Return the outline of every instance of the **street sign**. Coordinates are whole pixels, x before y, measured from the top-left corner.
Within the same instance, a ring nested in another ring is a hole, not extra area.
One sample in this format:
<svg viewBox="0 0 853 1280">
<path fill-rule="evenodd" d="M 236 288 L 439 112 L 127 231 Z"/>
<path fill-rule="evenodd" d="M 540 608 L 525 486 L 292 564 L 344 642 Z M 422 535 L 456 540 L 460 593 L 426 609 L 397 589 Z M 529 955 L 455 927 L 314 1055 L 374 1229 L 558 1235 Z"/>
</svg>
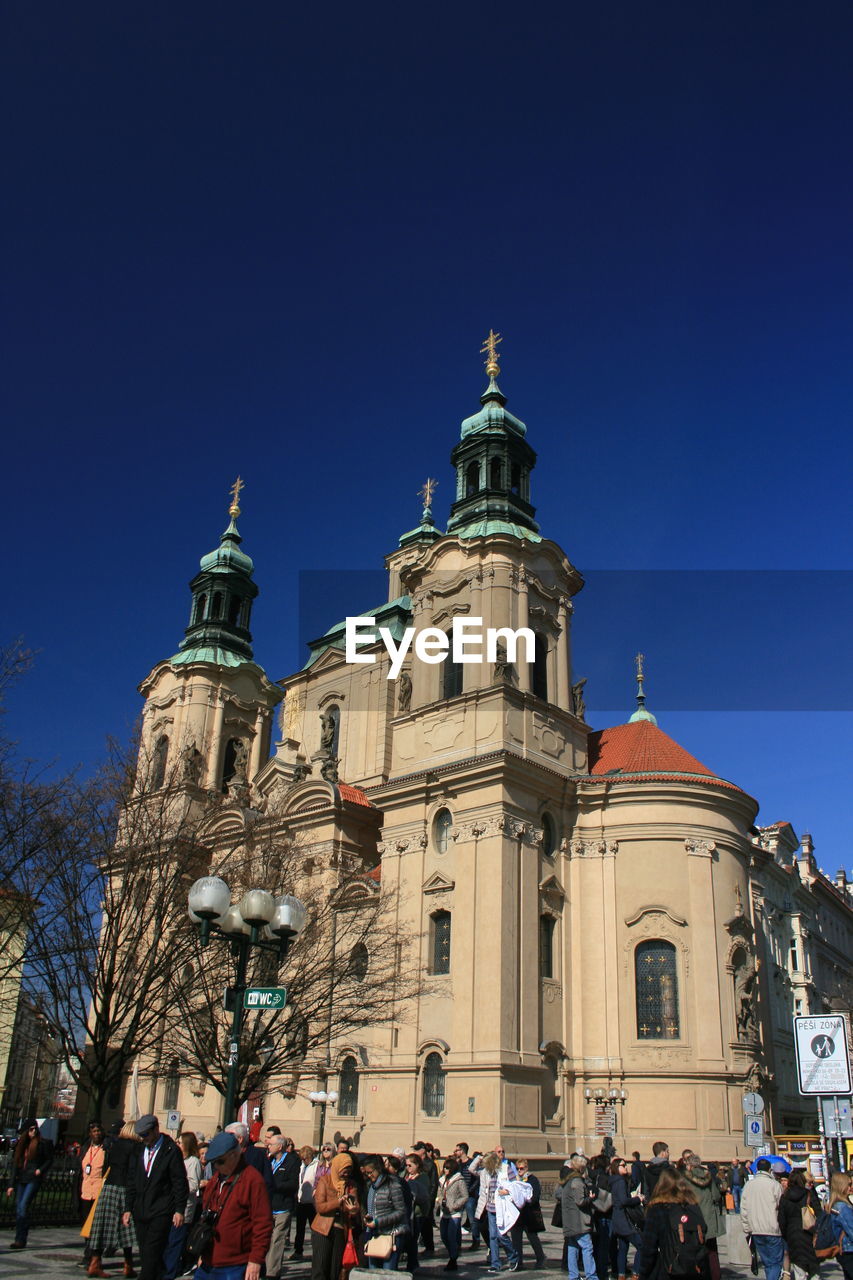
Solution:
<svg viewBox="0 0 853 1280">
<path fill-rule="evenodd" d="M 822 1098 L 821 1101 L 825 1136 L 829 1138 L 853 1138 L 853 1115 L 851 1111 L 851 1099 L 838 1097 Z"/>
<path fill-rule="evenodd" d="M 286 1001 L 286 989 L 282 987 L 265 987 L 261 988 L 248 988 L 244 993 L 244 1008 L 254 1010 L 279 1010 L 285 1007 Z"/>
<path fill-rule="evenodd" d="M 597 1136 L 615 1136 L 616 1130 L 616 1124 L 615 1107 L 607 1104 L 599 1104 L 595 1106 L 595 1132 Z"/>
<path fill-rule="evenodd" d="M 743 1095 L 742 1104 L 743 1114 L 746 1116 L 755 1116 L 763 1114 L 765 1107 L 764 1101 L 760 1094 L 753 1092 L 748 1092 Z"/>
<path fill-rule="evenodd" d="M 765 1138 L 764 1121 L 763 1116 L 744 1116 L 744 1144 L 750 1147 L 762 1147 L 765 1142 Z"/>
<path fill-rule="evenodd" d="M 180 1129 L 181 1121 L 181 1112 L 176 1110 L 167 1111 L 166 1129 L 172 1131 L 176 1132 Z"/>
<path fill-rule="evenodd" d="M 844 1015 L 832 1014 L 811 1017 L 797 1016 L 793 1019 L 799 1078 L 799 1092 L 804 1095 L 849 1095 L 851 1091 L 851 1077 Z"/>
</svg>

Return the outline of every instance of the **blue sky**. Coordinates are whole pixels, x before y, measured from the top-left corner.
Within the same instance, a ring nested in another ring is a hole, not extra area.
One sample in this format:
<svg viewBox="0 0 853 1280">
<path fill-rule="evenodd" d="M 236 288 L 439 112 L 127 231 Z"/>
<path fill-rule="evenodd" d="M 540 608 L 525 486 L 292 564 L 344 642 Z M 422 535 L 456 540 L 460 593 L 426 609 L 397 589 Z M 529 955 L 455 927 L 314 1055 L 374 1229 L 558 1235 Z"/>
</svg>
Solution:
<svg viewBox="0 0 853 1280">
<path fill-rule="evenodd" d="M 224 526 L 228 490 L 237 472 L 246 480 L 241 527 L 261 590 L 253 622 L 257 658 L 276 679 L 301 663 L 300 572 L 377 570 L 419 513 L 416 492 L 428 474 L 439 478 L 435 516 L 445 519 L 452 489 L 449 453 L 484 384 L 478 349 L 490 325 L 504 333 L 502 386 L 540 456 L 532 487 L 543 532 L 559 541 L 589 581 L 574 613 L 576 656 L 594 723 L 614 723 L 631 711 L 633 653 L 647 654 L 649 704 L 685 747 L 762 800 L 761 821 L 784 817 L 813 832 L 822 866 L 851 865 L 843 804 L 851 782 L 851 333 L 853 189 L 853 10 L 845 3 L 612 4 L 291 6 L 274 3 L 70 7 L 51 0 L 4 10 L 0 85 L 7 128 L 2 206 L 6 316 L 2 386 L 7 544 L 4 631 L 40 650 L 36 668 L 11 699 L 7 726 L 29 756 L 91 768 L 108 733 L 125 733 L 140 705 L 134 685 L 179 643 L 188 612 L 187 581 Z M 346 612 L 328 600 L 329 622 Z"/>
</svg>

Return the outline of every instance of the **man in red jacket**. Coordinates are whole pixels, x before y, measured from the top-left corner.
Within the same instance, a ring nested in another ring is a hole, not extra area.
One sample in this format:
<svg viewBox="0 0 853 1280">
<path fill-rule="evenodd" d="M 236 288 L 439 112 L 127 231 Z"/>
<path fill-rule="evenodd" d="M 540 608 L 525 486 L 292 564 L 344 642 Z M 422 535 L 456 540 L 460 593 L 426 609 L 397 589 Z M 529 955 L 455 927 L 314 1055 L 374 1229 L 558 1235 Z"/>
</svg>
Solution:
<svg viewBox="0 0 853 1280">
<path fill-rule="evenodd" d="M 212 1248 L 203 1256 L 195 1280 L 213 1280 L 214 1268 L 218 1280 L 231 1280 L 231 1268 L 235 1277 L 245 1276 L 245 1280 L 259 1280 L 272 1235 L 272 1216 L 269 1198 L 263 1177 L 259 1171 L 246 1163 L 241 1146 L 233 1134 L 225 1132 L 216 1135 L 209 1145 L 207 1155 L 215 1174 L 204 1191 L 203 1210 L 218 1213 Z"/>
</svg>

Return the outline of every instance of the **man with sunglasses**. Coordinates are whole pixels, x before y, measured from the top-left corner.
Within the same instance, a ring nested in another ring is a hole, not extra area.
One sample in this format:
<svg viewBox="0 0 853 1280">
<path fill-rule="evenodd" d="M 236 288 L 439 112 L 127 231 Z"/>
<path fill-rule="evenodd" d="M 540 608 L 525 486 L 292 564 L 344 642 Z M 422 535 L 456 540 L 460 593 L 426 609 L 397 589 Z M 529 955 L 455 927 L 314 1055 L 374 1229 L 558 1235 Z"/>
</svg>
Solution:
<svg viewBox="0 0 853 1280">
<path fill-rule="evenodd" d="M 183 1154 L 171 1137 L 160 1132 L 158 1118 L 152 1114 L 146 1114 L 135 1123 L 135 1132 L 142 1140 L 142 1149 L 128 1178 L 126 1193 L 127 1211 L 122 1214 L 123 1224 L 128 1225 L 132 1215 L 138 1239 L 140 1259 L 139 1280 L 161 1280 L 163 1273 L 163 1256 L 172 1226 L 182 1227 L 189 1192 Z"/>
<path fill-rule="evenodd" d="M 195 1273 L 196 1280 L 259 1280 L 272 1235 L 272 1212 L 264 1180 L 258 1169 L 246 1163 L 245 1154 L 235 1135 L 226 1131 L 215 1136 L 207 1152 L 214 1174 L 204 1192 L 202 1213 L 215 1216 L 213 1240 Z"/>
</svg>

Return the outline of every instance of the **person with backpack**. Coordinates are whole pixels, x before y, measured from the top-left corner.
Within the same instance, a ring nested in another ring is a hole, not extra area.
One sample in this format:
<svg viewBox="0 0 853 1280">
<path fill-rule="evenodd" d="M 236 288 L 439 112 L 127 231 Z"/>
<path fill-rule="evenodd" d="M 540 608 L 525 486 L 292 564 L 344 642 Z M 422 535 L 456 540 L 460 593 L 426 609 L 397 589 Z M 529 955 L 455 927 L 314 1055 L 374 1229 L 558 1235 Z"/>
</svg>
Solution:
<svg viewBox="0 0 853 1280">
<path fill-rule="evenodd" d="M 849 1174 L 839 1172 L 832 1176 L 830 1187 L 830 1199 L 828 1205 L 828 1215 L 835 1219 L 835 1238 L 842 1250 L 837 1259 L 846 1280 L 853 1280 L 853 1207 L 849 1198 L 853 1184 L 853 1180 Z M 820 1223 L 816 1235 L 820 1235 Z"/>
<path fill-rule="evenodd" d="M 764 1269 L 766 1280 L 780 1280 L 784 1251 L 784 1244 L 779 1223 L 778 1208 L 782 1192 L 779 1182 L 773 1177 L 769 1160 L 763 1157 L 756 1160 L 755 1175 L 744 1188 L 741 1199 L 741 1225 L 746 1237 L 750 1237 Z"/>
<path fill-rule="evenodd" d="M 708 1250 L 705 1242 L 706 1224 L 699 1208 L 695 1194 L 688 1184 L 674 1173 L 665 1170 L 659 1173 L 652 1198 L 648 1202 L 641 1246 L 638 1280 L 710 1280 Z"/>
<path fill-rule="evenodd" d="M 706 1243 L 708 1248 L 711 1280 L 720 1280 L 721 1273 L 717 1243 L 718 1237 L 726 1235 L 726 1228 L 723 1193 L 719 1183 L 709 1167 L 705 1166 L 697 1154 L 691 1153 L 685 1160 L 684 1178 L 695 1194 L 698 1205 L 706 1224 Z"/>
<path fill-rule="evenodd" d="M 818 1273 L 819 1262 L 815 1254 L 814 1239 L 817 1216 L 811 1203 L 802 1170 L 796 1169 L 789 1175 L 788 1186 L 780 1199 L 778 1212 L 781 1234 L 785 1241 L 790 1263 L 792 1280 L 804 1280 Z"/>
</svg>

